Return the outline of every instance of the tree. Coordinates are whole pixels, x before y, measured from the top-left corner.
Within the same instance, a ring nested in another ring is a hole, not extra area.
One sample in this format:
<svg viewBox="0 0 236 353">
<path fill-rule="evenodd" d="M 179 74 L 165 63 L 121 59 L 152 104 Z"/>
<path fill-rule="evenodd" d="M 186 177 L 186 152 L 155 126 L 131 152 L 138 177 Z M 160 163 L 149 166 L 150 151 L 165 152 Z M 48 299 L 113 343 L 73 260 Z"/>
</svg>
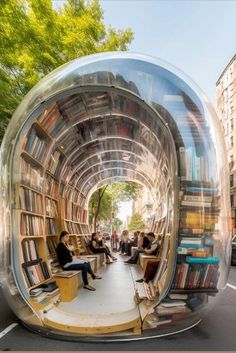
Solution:
<svg viewBox="0 0 236 353">
<path fill-rule="evenodd" d="M 121 201 L 128 201 L 136 198 L 140 189 L 140 185 L 136 183 L 132 182 L 117 182 L 110 185 L 106 185 L 95 192 L 90 199 L 89 204 L 89 216 L 90 224 L 93 223 L 94 230 L 96 230 L 98 220 L 102 220 L 109 221 L 114 218 L 119 209 L 118 204 Z M 112 213 L 114 213 L 114 217 L 112 217 Z"/>
<path fill-rule="evenodd" d="M 41 78 L 56 68 L 69 61 L 82 56 L 107 51 L 126 50 L 133 39 L 133 32 L 129 29 L 123 30 L 106 27 L 101 6 L 98 0 L 79 0 L 75 1 L 69 0 L 58 9 L 54 8 L 52 0 L 1 0 L 0 13 L 0 123 L 0 141 L 11 116 L 22 98 Z"/>
<path fill-rule="evenodd" d="M 131 231 L 135 231 L 140 230 L 140 231 L 145 229 L 145 224 L 143 219 L 141 215 L 137 213 L 135 213 L 131 218 L 130 222 L 128 226 L 128 230 Z"/>
</svg>

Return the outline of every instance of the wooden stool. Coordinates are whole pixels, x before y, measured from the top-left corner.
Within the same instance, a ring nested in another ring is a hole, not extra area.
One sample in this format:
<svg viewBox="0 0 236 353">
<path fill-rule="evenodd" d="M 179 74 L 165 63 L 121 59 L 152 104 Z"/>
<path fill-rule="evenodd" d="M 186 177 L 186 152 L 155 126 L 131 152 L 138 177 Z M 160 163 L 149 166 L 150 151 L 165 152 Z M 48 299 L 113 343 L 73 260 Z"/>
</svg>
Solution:
<svg viewBox="0 0 236 353">
<path fill-rule="evenodd" d="M 60 290 L 61 296 L 61 301 L 64 302 L 69 302 L 73 300 L 78 294 L 78 275 L 80 271 L 63 271 L 63 273 L 59 274 L 61 273 L 56 274 L 53 276 L 56 282 L 56 283 Z"/>
</svg>

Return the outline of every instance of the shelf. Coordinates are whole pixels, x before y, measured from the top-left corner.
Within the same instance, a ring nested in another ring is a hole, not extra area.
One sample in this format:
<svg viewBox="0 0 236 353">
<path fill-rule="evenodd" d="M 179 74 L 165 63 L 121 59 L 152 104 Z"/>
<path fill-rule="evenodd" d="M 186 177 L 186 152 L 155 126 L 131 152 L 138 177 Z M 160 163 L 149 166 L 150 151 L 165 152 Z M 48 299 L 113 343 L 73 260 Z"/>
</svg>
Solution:
<svg viewBox="0 0 236 353">
<path fill-rule="evenodd" d="M 23 159 L 24 157 L 31 161 L 28 162 L 31 163 L 31 162 L 35 164 L 40 168 L 44 170 L 44 166 L 40 161 L 36 159 L 30 154 L 26 151 L 22 151 L 21 156 Z"/>
<path fill-rule="evenodd" d="M 55 219 L 59 218 L 58 217 L 57 215 L 55 216 L 53 216 L 45 215 L 46 218 Z"/>
<path fill-rule="evenodd" d="M 56 234 L 46 234 L 46 237 L 58 237 L 60 235 Z"/>
<path fill-rule="evenodd" d="M 22 209 L 17 209 L 22 213 L 29 214 L 30 215 L 37 216 L 43 218 L 44 218 L 44 214 L 40 213 L 37 213 L 29 211 Z"/>
<path fill-rule="evenodd" d="M 33 286 L 26 288 L 29 290 L 36 288 L 41 285 L 48 282 L 49 281 L 53 279 L 51 277 L 47 279 L 37 284 L 36 284 Z"/>
<path fill-rule="evenodd" d="M 44 239 L 44 235 L 38 236 L 39 235 L 35 236 L 31 235 L 33 236 L 27 236 L 23 235 L 25 236 L 21 236 L 22 241 L 24 239 L 32 239 L 30 238 L 34 239 L 38 239 L 36 238 L 40 239 Z"/>
<path fill-rule="evenodd" d="M 44 195 L 43 192 L 44 191 L 39 191 L 39 190 L 27 185 L 20 183 L 19 186 L 20 187 L 26 188 L 33 191 L 34 192 L 40 195 Z M 42 188 L 43 190 L 43 187 Z"/>
<path fill-rule="evenodd" d="M 51 177 L 54 179 L 55 179 L 55 180 L 59 185 L 59 180 L 56 175 L 55 177 L 55 174 L 54 174 L 48 170 L 44 171 Z"/>
<path fill-rule="evenodd" d="M 44 194 L 44 196 L 53 200 L 56 202 L 58 202 L 58 199 L 54 197 L 47 194 Z"/>
<path fill-rule="evenodd" d="M 188 294 L 186 293 L 217 293 L 218 291 L 218 289 L 208 288 L 192 288 L 186 289 L 188 288 L 184 289 L 185 288 L 181 289 L 172 289 L 171 288 L 170 293 Z"/>
</svg>

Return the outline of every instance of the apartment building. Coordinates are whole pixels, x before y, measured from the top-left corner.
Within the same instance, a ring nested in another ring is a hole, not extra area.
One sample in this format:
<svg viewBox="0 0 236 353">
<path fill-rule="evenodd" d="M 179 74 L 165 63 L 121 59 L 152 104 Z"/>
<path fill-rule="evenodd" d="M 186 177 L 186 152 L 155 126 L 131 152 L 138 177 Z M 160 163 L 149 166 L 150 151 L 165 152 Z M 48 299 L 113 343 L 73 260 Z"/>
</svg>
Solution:
<svg viewBox="0 0 236 353">
<path fill-rule="evenodd" d="M 230 172 L 230 195 L 232 214 L 232 223 L 233 233 L 236 233 L 236 54 L 235 54 L 223 71 L 216 83 L 216 107 L 218 116 L 221 122 L 223 129 L 225 138 Z"/>
</svg>

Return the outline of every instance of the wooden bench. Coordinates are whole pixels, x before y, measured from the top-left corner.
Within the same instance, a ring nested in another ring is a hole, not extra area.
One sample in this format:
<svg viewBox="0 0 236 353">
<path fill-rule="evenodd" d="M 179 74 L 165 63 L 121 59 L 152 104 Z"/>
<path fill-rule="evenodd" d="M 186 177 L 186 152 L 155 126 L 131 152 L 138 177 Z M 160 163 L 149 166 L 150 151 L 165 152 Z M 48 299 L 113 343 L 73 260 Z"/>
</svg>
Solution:
<svg viewBox="0 0 236 353">
<path fill-rule="evenodd" d="M 155 255 L 149 255 L 144 253 L 140 253 L 139 256 L 139 264 L 145 274 L 145 272 L 147 264 L 149 261 L 156 262 L 160 262 L 160 257 L 159 257 Z"/>
</svg>

